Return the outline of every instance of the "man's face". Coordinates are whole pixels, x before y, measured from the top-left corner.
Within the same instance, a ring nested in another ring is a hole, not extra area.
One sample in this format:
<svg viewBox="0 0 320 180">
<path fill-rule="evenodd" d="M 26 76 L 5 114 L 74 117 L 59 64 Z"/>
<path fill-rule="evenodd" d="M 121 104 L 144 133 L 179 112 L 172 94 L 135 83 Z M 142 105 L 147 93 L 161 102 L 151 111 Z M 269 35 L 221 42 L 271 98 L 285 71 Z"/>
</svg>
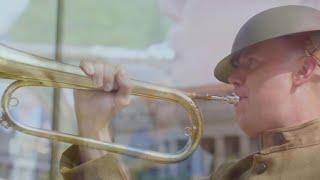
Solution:
<svg viewBox="0 0 320 180">
<path fill-rule="evenodd" d="M 287 41 L 289 40 L 275 39 L 261 43 L 242 52 L 239 58 L 236 62 L 236 69 L 230 76 L 228 80 L 230 83 L 234 85 L 236 94 L 240 96 L 240 101 L 235 105 L 238 121 L 241 127 L 249 136 L 254 137 L 263 131 L 283 126 L 278 119 L 286 118 L 290 108 L 290 103 L 289 101 L 292 89 L 292 72 L 295 71 L 296 65 L 295 61 L 291 60 L 298 58 L 296 53 L 291 53 L 297 51 L 296 48 L 291 45 Z"/>
</svg>

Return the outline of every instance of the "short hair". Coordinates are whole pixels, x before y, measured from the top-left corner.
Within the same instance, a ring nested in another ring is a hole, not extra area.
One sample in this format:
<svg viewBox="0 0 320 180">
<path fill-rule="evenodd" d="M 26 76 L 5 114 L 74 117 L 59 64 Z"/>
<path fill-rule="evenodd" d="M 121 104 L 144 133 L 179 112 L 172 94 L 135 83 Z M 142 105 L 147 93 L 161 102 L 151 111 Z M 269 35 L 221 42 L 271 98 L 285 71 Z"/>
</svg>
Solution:
<svg viewBox="0 0 320 180">
<path fill-rule="evenodd" d="M 314 31 L 316 32 L 311 32 L 308 36 L 305 42 L 304 43 L 304 48 L 308 53 L 312 54 L 316 51 L 320 49 L 320 31 Z"/>
</svg>

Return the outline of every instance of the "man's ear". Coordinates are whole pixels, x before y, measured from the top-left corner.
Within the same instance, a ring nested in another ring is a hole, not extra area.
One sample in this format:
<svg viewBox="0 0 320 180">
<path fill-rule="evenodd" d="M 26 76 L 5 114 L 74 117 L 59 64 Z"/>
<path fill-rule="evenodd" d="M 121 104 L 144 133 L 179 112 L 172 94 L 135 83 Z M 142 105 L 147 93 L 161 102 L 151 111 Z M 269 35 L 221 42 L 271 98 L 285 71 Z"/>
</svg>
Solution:
<svg viewBox="0 0 320 180">
<path fill-rule="evenodd" d="M 317 63 L 315 59 L 313 57 L 309 56 L 303 58 L 301 63 L 299 63 L 299 67 L 297 71 L 293 74 L 293 82 L 295 86 L 298 86 L 305 83 L 306 82 L 310 80 L 317 65 Z"/>
</svg>

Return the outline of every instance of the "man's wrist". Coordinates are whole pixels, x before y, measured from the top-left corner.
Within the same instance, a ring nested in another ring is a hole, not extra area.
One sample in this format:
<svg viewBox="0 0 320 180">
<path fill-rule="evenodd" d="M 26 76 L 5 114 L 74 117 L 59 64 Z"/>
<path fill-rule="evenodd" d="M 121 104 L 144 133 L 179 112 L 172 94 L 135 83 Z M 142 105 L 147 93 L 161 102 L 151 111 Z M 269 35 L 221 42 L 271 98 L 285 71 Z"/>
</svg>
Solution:
<svg viewBox="0 0 320 180">
<path fill-rule="evenodd" d="M 109 127 L 106 127 L 99 130 L 84 130 L 80 131 L 80 136 L 93 139 L 102 141 L 107 142 L 113 142 L 113 139 L 111 131 Z M 91 160 L 100 158 L 100 157 L 105 155 L 109 152 L 106 151 L 89 148 L 84 146 L 80 146 L 79 149 L 80 151 L 81 161 L 84 162 Z"/>
</svg>

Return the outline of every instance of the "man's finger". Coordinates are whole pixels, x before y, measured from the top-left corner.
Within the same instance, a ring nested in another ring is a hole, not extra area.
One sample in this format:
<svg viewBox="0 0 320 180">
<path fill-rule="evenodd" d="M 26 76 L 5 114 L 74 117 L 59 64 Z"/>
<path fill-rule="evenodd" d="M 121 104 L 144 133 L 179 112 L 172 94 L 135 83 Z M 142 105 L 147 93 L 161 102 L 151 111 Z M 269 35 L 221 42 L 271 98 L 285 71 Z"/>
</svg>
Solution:
<svg viewBox="0 0 320 180">
<path fill-rule="evenodd" d="M 93 80 L 97 88 L 102 88 L 103 84 L 103 80 L 104 74 L 103 70 L 104 70 L 103 64 L 99 62 L 97 62 L 94 64 L 95 74 L 93 76 Z"/>
<path fill-rule="evenodd" d="M 117 82 L 119 87 L 118 91 L 116 95 L 116 99 L 117 103 L 124 106 L 129 104 L 130 102 L 130 93 L 132 89 L 129 78 L 127 76 L 124 72 L 123 69 L 120 69 L 116 77 Z"/>
<path fill-rule="evenodd" d="M 114 88 L 115 71 L 116 71 L 114 67 L 107 65 L 109 64 L 104 64 L 104 70 L 103 68 L 104 73 L 103 78 L 103 87 L 105 91 L 109 92 L 113 90 Z"/>
<path fill-rule="evenodd" d="M 131 85 L 129 78 L 126 74 L 123 69 L 120 69 L 118 74 L 117 75 L 117 82 L 119 86 L 119 90 L 118 93 L 124 95 L 129 95 L 129 92 L 130 94 L 132 88 Z"/>
<path fill-rule="evenodd" d="M 80 67 L 84 72 L 86 74 L 89 76 L 93 76 L 95 72 L 94 67 L 92 62 L 84 60 L 83 59 L 80 63 Z"/>
</svg>

